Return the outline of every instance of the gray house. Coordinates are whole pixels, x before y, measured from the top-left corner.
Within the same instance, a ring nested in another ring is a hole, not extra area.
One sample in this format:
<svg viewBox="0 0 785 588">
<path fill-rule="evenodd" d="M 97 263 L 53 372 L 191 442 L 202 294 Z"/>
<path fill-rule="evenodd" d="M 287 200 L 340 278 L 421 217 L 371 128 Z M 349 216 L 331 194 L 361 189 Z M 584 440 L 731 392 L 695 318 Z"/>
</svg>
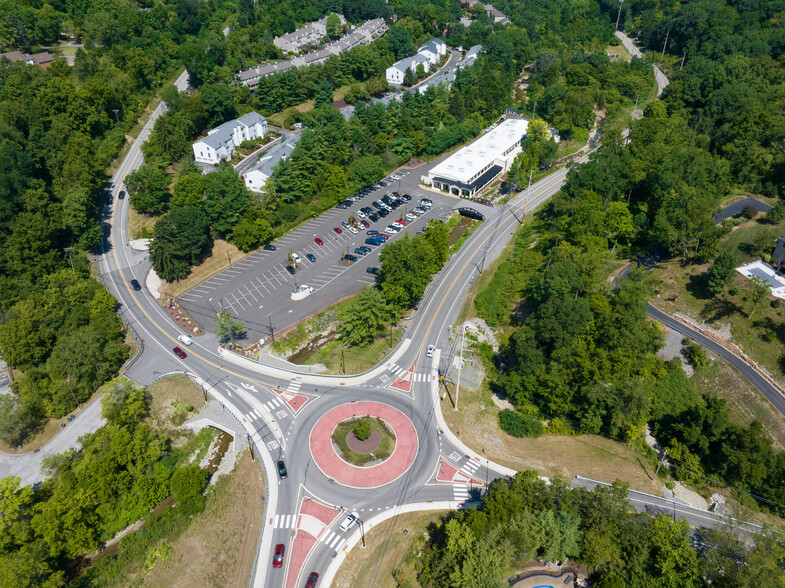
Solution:
<svg viewBox="0 0 785 588">
<path fill-rule="evenodd" d="M 251 112 L 241 117 L 227 122 L 209 131 L 207 136 L 193 144 L 194 157 L 196 162 L 215 165 L 223 160 L 230 161 L 235 148 L 244 141 L 264 137 L 268 130 L 266 118 L 255 112 Z"/>
</svg>

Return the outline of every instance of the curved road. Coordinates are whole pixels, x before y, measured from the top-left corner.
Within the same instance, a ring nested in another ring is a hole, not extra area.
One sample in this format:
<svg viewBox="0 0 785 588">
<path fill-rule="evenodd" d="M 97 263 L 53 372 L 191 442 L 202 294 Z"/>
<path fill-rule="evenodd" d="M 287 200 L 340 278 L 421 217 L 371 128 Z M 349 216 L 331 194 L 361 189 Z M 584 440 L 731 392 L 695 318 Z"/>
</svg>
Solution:
<svg viewBox="0 0 785 588">
<path fill-rule="evenodd" d="M 539 206 L 559 190 L 568 171 L 562 168 L 523 192 L 506 205 L 486 212 L 486 220 L 436 277 L 419 308 L 404 339 L 392 355 L 367 373 L 350 377 L 298 374 L 262 365 L 218 351 L 218 342 L 210 333 L 195 340 L 183 361 L 171 353 L 181 331 L 147 291 L 135 292 L 129 285 L 133 277 L 143 283 L 150 266 L 146 254 L 127 247 L 127 200 L 116 200 L 125 175 L 143 162 L 139 147 L 166 106 L 157 107 L 113 179 L 112 201 L 105 210 L 105 241 L 98 267 L 110 291 L 117 297 L 123 314 L 144 342 L 142 354 L 127 374 L 143 384 L 161 374 L 184 369 L 238 420 L 259 454 L 268 482 L 265 518 L 251 584 L 255 586 L 287 587 L 303 585 L 309 571 L 317 571 L 326 585 L 343 557 L 338 557 L 359 538 L 357 525 L 344 534 L 338 527 L 346 512 L 356 512 L 366 525 L 405 508 L 426 508 L 435 504 L 458 507 L 472 497 L 478 485 L 515 472 L 485 460 L 463 445 L 447 428 L 442 417 L 437 378 L 452 361 L 448 331 L 457 320 L 466 292 L 479 271 L 497 257 L 515 233 L 521 216 Z M 410 467 L 396 480 L 370 491 L 340 485 L 313 464 L 309 436 L 319 418 L 334 407 L 369 399 L 403 412 L 416 430 L 417 452 Z M 724 525 L 723 518 L 693 508 L 678 512 L 696 526 Z M 631 493 L 636 509 L 660 508 L 662 499 Z M 269 567 L 273 546 L 282 542 L 287 550 L 283 569 Z M 274 460 L 285 459 L 289 478 L 278 481 Z M 432 359 L 426 356 L 426 347 L 433 344 L 437 349 Z M 178 89 L 185 87 L 186 73 L 178 78 Z"/>
</svg>

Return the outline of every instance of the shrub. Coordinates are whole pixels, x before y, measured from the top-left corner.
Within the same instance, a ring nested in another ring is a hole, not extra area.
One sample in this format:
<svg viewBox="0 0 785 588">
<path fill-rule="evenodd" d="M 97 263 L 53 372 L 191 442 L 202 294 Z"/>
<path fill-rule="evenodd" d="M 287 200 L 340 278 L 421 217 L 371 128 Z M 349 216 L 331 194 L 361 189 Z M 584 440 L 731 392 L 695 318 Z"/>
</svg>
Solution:
<svg viewBox="0 0 785 588">
<path fill-rule="evenodd" d="M 175 472 L 170 480 L 170 490 L 178 502 L 186 502 L 195 497 L 200 496 L 207 482 L 207 472 L 203 470 L 196 465 L 186 467 L 182 467 Z"/>
<path fill-rule="evenodd" d="M 733 296 L 738 296 L 741 292 L 740 288 L 738 286 L 734 286 L 734 287 L 730 289 L 729 293 Z"/>
<path fill-rule="evenodd" d="M 371 429 L 370 422 L 366 419 L 359 419 L 355 424 L 353 429 L 355 437 L 360 440 L 365 440 L 369 438 L 371 433 Z"/>
<path fill-rule="evenodd" d="M 499 414 L 499 420 L 500 426 L 504 431 L 513 436 L 521 438 L 524 437 L 537 437 L 543 433 L 543 427 L 541 422 L 537 417 L 530 415 L 522 415 L 517 412 L 508 409 L 504 409 Z"/>
<path fill-rule="evenodd" d="M 696 369 L 700 369 L 704 367 L 708 364 L 708 357 L 707 355 L 701 346 L 692 342 L 687 339 L 683 340 L 686 345 L 683 351 L 683 354 L 689 363 Z"/>
<path fill-rule="evenodd" d="M 742 216 L 748 219 L 752 219 L 757 215 L 758 211 L 753 205 L 747 205 L 742 208 L 741 215 Z"/>
</svg>

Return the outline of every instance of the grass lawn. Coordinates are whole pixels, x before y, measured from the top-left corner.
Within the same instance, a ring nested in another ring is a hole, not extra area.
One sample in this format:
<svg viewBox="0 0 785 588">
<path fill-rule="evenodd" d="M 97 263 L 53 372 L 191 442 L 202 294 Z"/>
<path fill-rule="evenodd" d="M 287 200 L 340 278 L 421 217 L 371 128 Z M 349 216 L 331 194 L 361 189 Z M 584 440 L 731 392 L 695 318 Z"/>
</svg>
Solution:
<svg viewBox="0 0 785 588">
<path fill-rule="evenodd" d="M 616 58 L 615 59 L 629 63 L 631 62 L 632 57 L 625 47 L 621 44 L 617 46 L 608 46 L 605 51 L 612 59 Z"/>
<path fill-rule="evenodd" d="M 395 436 L 379 418 L 374 419 L 366 417 L 372 429 L 378 432 L 380 436 L 380 446 L 371 454 L 360 454 L 356 453 L 349 448 L 346 439 L 347 435 L 354 429 L 357 419 L 352 419 L 339 424 L 332 433 L 332 439 L 341 450 L 343 459 L 353 465 L 360 466 L 376 459 L 386 460 L 393 452 L 395 448 Z"/>
<path fill-rule="evenodd" d="M 618 479 L 626 482 L 634 489 L 659 495 L 664 481 L 653 482 L 651 478 L 656 467 L 644 453 L 626 444 L 591 435 L 564 436 L 547 434 L 535 439 L 513 437 L 500 429 L 498 422 L 499 408 L 494 405 L 487 390 L 471 390 L 461 387 L 458 412 L 454 410 L 450 394 L 440 403 L 447 426 L 469 447 L 498 463 L 517 470 L 535 469 L 539 475 L 551 477 L 558 475 L 568 480 L 579 474 L 583 476 L 610 483 Z"/>
<path fill-rule="evenodd" d="M 147 237 L 151 238 L 154 225 L 161 216 L 153 216 L 140 214 L 131 206 L 128 207 L 128 233 L 130 241 L 143 238 L 142 233 L 143 228 L 147 230 Z"/>
<path fill-rule="evenodd" d="M 731 286 L 739 289 L 739 294 L 731 294 L 729 288 L 721 297 L 715 297 L 705 292 L 705 275 L 711 264 L 682 266 L 678 260 L 663 262 L 651 272 L 657 283 L 652 302 L 663 311 L 670 313 L 680 312 L 705 323 L 712 328 L 730 335 L 731 340 L 745 351 L 750 357 L 768 370 L 778 381 L 783 381 L 783 367 L 782 362 L 785 340 L 785 306 L 771 297 L 756 309 L 751 320 L 749 316 L 752 306 L 747 296 L 748 280 L 739 274 L 735 273 Z M 722 240 L 721 250 L 735 252 L 739 264 L 756 258 L 747 245 L 758 239 L 767 239 L 773 235 L 772 240 L 782 232 L 783 226 L 767 225 L 752 221 L 742 224 Z"/>
<path fill-rule="evenodd" d="M 205 404 L 204 393 L 189 377 L 177 375 L 165 378 L 151 385 L 147 389 L 152 398 L 149 420 L 151 425 L 174 440 L 183 436 L 181 430 L 177 428 L 199 410 Z"/>
<path fill-rule="evenodd" d="M 168 295 L 176 297 L 211 277 L 215 274 L 227 268 L 231 265 L 244 259 L 248 254 L 240 250 L 232 244 L 220 239 L 215 239 L 213 249 L 211 255 L 203 262 L 200 265 L 193 267 L 191 272 L 185 279 L 172 283 L 164 283 L 164 289 Z"/>
<path fill-rule="evenodd" d="M 264 493 L 264 479 L 261 468 L 250 459 L 250 454 L 246 451 L 240 456 L 232 474 L 219 479 L 208 499 L 205 511 L 194 517 L 187 529 L 171 541 L 172 552 L 166 561 L 161 561 L 149 572 L 143 575 L 140 569 L 127 585 L 160 586 L 190 588 L 197 586 L 214 586 L 244 588 L 248 585 L 264 511 L 264 503 L 259 499 Z M 270 565 L 266 560 L 258 565 Z"/>
<path fill-rule="evenodd" d="M 732 422 L 742 426 L 746 426 L 756 419 L 762 423 L 764 430 L 773 442 L 777 450 L 782 451 L 785 447 L 785 419 L 764 396 L 730 365 L 712 353 L 707 351 L 712 360 L 707 367 L 697 371 L 693 377 L 693 382 L 700 394 L 711 394 L 717 397 L 724 398 L 727 402 L 728 413 Z"/>
<path fill-rule="evenodd" d="M 364 588 L 371 586 L 378 588 L 393 588 L 416 585 L 416 574 L 412 564 L 407 557 L 412 551 L 422 547 L 425 541 L 423 535 L 431 525 L 438 524 L 447 511 L 435 510 L 431 511 L 402 514 L 384 522 L 366 532 L 366 549 L 359 543 L 349 552 L 340 567 L 332 584 L 333 588 Z"/>
<path fill-rule="evenodd" d="M 346 374 L 355 374 L 364 372 L 379 363 L 397 344 L 403 335 L 403 331 L 395 327 L 392 332 L 392 347 L 390 343 L 390 338 L 389 334 L 378 338 L 369 345 L 360 347 L 348 347 L 336 340 L 329 343 L 310 357 L 304 364 L 308 365 L 321 364 L 326 365 L 328 374 L 342 374 L 341 365 L 341 357 L 343 353 Z"/>
</svg>

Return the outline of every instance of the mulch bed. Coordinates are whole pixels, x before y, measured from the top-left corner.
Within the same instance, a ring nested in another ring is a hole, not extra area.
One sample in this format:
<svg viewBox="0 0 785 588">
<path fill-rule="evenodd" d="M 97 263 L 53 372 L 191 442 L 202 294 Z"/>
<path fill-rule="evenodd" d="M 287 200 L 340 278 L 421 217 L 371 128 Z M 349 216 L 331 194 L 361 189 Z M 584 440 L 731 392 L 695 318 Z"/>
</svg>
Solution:
<svg viewBox="0 0 785 588">
<path fill-rule="evenodd" d="M 356 437 L 353 430 L 349 431 L 345 439 L 350 450 L 358 454 L 367 455 L 377 450 L 381 442 L 381 437 L 378 431 L 372 428 L 370 436 L 365 440 L 361 440 Z"/>
<path fill-rule="evenodd" d="M 166 311 L 179 326 L 190 336 L 200 336 L 204 334 L 203 328 L 194 321 L 187 314 L 177 303 L 165 307 Z"/>
</svg>

